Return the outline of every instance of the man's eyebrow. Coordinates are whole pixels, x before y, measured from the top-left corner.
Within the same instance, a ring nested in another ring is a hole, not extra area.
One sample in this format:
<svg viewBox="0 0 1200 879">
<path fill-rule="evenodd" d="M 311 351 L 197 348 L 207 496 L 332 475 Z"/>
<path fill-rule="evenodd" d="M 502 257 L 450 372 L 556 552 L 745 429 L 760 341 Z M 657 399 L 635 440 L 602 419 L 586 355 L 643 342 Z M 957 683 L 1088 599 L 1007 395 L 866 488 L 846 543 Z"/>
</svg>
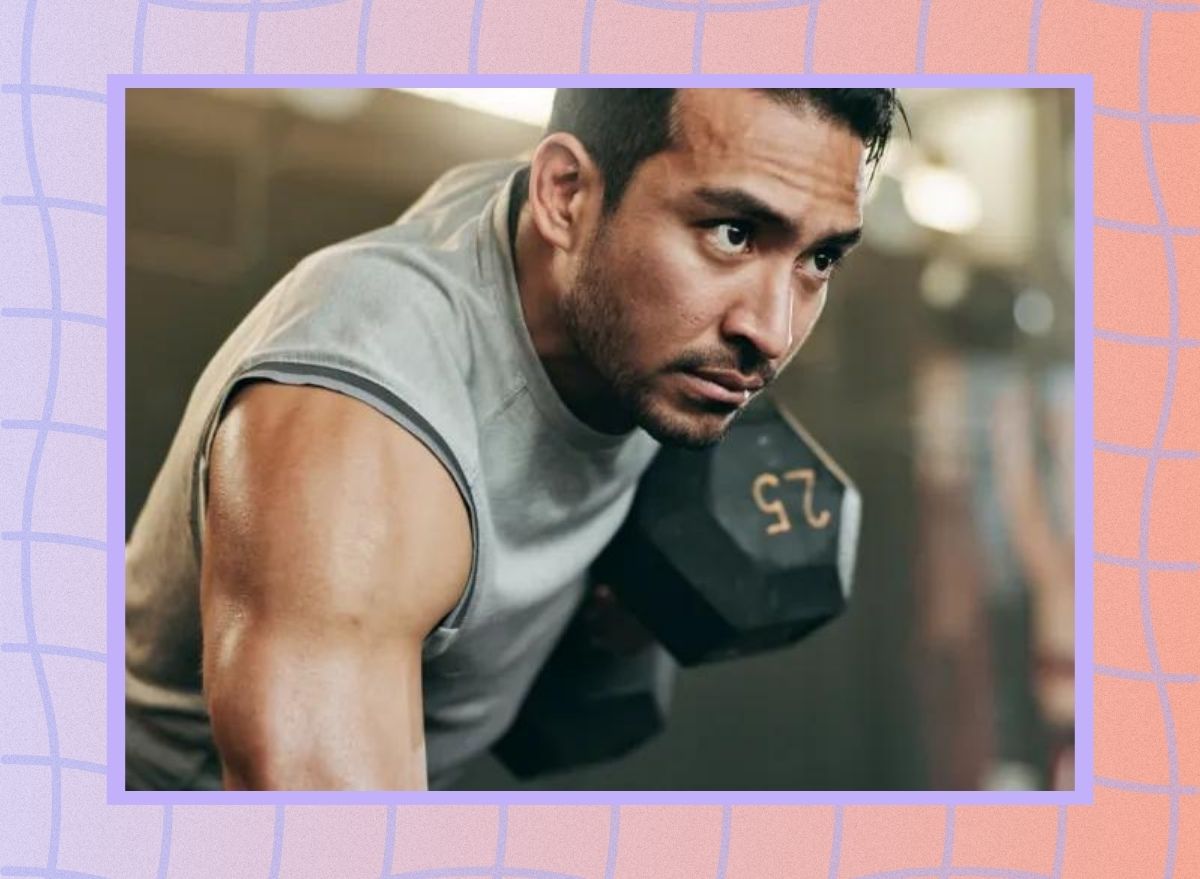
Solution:
<svg viewBox="0 0 1200 879">
<path fill-rule="evenodd" d="M 765 202 L 744 190 L 736 188 L 716 188 L 702 187 L 694 191 L 695 195 L 713 207 L 756 219 L 763 223 L 776 226 L 790 237 L 796 237 L 798 230 L 793 222 L 782 215 Z"/>
<path fill-rule="evenodd" d="M 854 247 L 861 239 L 863 231 L 861 225 L 860 227 L 842 232 L 834 233 L 825 237 L 816 243 L 813 249 L 822 249 L 830 247 L 836 247 L 845 251 Z"/>
<path fill-rule="evenodd" d="M 781 214 L 764 201 L 742 189 L 734 188 L 716 188 L 702 187 L 694 191 L 695 195 L 713 207 L 755 219 L 763 223 L 777 227 L 790 238 L 798 238 L 799 230 L 794 222 Z M 840 247 L 848 250 L 860 241 L 862 234 L 862 227 L 827 235 L 816 243 L 812 248 Z"/>
</svg>

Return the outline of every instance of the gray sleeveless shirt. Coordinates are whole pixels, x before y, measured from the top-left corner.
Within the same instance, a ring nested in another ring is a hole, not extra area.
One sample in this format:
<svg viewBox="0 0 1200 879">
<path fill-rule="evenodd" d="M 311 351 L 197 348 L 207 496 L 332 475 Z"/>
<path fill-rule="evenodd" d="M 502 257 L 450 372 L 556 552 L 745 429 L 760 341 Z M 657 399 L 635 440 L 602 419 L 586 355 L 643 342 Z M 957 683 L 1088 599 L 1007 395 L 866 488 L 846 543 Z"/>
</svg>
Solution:
<svg viewBox="0 0 1200 879">
<path fill-rule="evenodd" d="M 621 525 L 638 479 L 658 446 L 640 429 L 620 437 L 598 433 L 575 418 L 556 394 L 527 334 L 516 286 L 508 229 L 509 191 L 518 163 L 502 160 L 459 168 L 442 178 L 395 224 L 319 251 L 301 262 L 259 302 L 212 358 L 195 387 L 169 451 L 133 529 L 126 554 L 126 775 L 128 788 L 217 789 L 222 783 L 202 692 L 198 593 L 208 452 L 224 403 L 240 382 L 256 380 L 319 386 L 349 395 L 375 408 L 421 440 L 444 463 L 467 503 L 473 536 L 472 572 L 456 607 L 426 639 L 423 654 L 424 721 L 430 786 L 445 786 L 468 759 L 488 748 L 506 729 L 539 669 L 582 598 L 586 568 Z"/>
</svg>

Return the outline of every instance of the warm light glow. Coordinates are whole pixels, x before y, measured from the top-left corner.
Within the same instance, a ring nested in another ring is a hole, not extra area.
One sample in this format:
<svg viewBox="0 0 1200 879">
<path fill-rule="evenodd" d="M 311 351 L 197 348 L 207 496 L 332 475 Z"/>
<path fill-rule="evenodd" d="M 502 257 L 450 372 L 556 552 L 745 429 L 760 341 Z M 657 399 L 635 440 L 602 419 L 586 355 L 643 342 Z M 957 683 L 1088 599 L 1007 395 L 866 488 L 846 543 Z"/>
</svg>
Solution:
<svg viewBox="0 0 1200 879">
<path fill-rule="evenodd" d="M 333 123 L 346 121 L 361 112 L 370 100 L 370 92 L 360 89 L 285 89 L 280 92 L 283 101 L 296 111 L 316 120 Z M 231 93 L 239 91 L 232 88 Z"/>
<path fill-rule="evenodd" d="M 931 259 L 926 265 L 919 278 L 919 293 L 927 304 L 936 309 L 949 309 L 955 307 L 966 297 L 971 281 L 971 273 L 969 267 L 959 261 L 945 257 Z"/>
<path fill-rule="evenodd" d="M 554 89 L 515 89 L 493 88 L 467 89 L 441 88 L 414 88 L 398 90 L 419 94 L 425 97 L 454 104 L 493 115 L 541 127 L 545 125 L 549 118 L 554 93 Z"/>
<path fill-rule="evenodd" d="M 914 221 L 928 228 L 956 234 L 968 233 L 977 226 L 982 215 L 979 194 L 965 176 L 953 170 L 920 164 L 904 174 L 902 191 L 905 208 Z"/>
</svg>

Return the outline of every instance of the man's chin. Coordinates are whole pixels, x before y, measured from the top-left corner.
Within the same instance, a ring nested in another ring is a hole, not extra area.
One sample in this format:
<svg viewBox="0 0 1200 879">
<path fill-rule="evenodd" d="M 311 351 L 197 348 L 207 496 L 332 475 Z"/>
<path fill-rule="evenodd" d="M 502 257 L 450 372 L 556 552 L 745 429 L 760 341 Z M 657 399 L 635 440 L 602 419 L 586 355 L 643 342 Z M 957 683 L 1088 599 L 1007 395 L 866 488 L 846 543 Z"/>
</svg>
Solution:
<svg viewBox="0 0 1200 879">
<path fill-rule="evenodd" d="M 644 407 L 638 424 L 660 443 L 694 449 L 702 449 L 719 442 L 725 435 L 741 410 L 737 408 L 689 406 L 685 409 L 660 404 Z"/>
</svg>

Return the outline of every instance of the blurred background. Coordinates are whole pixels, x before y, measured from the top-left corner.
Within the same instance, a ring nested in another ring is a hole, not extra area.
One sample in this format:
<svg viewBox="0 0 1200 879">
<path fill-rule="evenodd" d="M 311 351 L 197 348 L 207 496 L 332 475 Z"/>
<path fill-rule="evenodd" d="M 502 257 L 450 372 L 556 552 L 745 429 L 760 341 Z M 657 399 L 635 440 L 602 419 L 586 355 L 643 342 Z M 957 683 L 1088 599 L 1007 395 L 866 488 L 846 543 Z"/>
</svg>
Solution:
<svg viewBox="0 0 1200 879">
<path fill-rule="evenodd" d="M 1073 498 L 1074 110 L 1071 90 L 920 90 L 900 90 L 913 134 L 899 127 L 870 192 L 864 243 L 835 278 L 822 323 L 777 384 L 776 398 L 794 412 L 855 480 L 864 498 L 864 523 L 850 613 L 787 651 L 680 672 L 668 731 L 622 761 L 520 784 L 489 755 L 480 759 L 455 786 L 461 789 L 1073 789 L 1074 645 Z M 210 356 L 256 301 L 301 258 L 322 246 L 392 222 L 443 170 L 468 161 L 514 155 L 534 147 L 549 112 L 552 90 L 128 90 L 126 108 L 127 536 L 165 454 L 193 384 Z"/>
</svg>

